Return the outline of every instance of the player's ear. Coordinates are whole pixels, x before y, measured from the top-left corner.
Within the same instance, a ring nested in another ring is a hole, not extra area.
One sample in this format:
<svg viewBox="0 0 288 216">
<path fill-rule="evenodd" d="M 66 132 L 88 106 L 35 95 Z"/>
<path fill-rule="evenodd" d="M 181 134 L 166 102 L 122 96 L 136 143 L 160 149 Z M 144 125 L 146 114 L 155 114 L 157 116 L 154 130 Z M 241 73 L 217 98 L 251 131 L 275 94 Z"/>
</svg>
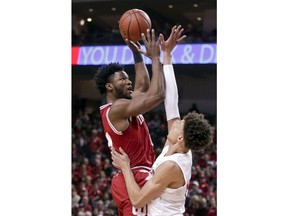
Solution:
<svg viewBox="0 0 288 216">
<path fill-rule="evenodd" d="M 181 136 L 178 136 L 177 141 L 177 143 L 180 145 L 178 146 L 185 147 L 185 144 L 183 135 L 179 135 Z"/>
<path fill-rule="evenodd" d="M 179 135 L 181 136 L 178 136 L 177 141 L 179 143 L 183 142 L 184 140 L 183 135 Z"/>
<path fill-rule="evenodd" d="M 105 86 L 108 91 L 111 91 L 113 88 L 112 83 L 106 83 Z"/>
</svg>

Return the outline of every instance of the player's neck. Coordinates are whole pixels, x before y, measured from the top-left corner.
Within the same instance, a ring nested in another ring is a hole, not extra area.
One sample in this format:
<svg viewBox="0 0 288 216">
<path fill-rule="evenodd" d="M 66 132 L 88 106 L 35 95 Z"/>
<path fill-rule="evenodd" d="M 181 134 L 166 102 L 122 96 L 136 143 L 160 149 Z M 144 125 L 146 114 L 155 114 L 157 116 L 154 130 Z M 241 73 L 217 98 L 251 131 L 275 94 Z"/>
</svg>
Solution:
<svg viewBox="0 0 288 216">
<path fill-rule="evenodd" d="M 108 103 L 112 103 L 119 98 L 116 98 L 112 95 L 111 94 L 107 94 L 106 97 L 107 104 Z"/>
<path fill-rule="evenodd" d="M 168 145 L 169 145 L 169 148 L 166 154 L 165 155 L 167 156 L 172 155 L 176 153 L 180 153 L 185 154 L 190 150 L 188 148 L 188 150 L 184 147 L 182 146 L 178 143 L 174 144 L 170 142 Z"/>
</svg>

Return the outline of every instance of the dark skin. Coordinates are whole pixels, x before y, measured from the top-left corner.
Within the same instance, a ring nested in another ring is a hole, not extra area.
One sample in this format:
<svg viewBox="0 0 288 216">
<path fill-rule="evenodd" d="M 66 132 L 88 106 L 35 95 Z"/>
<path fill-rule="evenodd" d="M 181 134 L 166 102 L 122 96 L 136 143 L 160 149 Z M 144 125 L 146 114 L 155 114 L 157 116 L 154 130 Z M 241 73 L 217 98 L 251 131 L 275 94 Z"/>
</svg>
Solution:
<svg viewBox="0 0 288 216">
<path fill-rule="evenodd" d="M 149 79 L 148 72 L 145 76 L 145 70 L 143 70 L 138 74 L 136 71 L 135 86 L 135 91 L 132 93 L 132 83 L 125 71 L 118 71 L 109 77 L 109 83 L 106 84 L 107 92 L 106 98 L 108 103 L 113 103 L 109 112 L 109 118 L 114 127 L 119 131 L 123 131 L 127 129 L 129 125 L 128 117 L 135 116 L 144 113 L 154 108 L 162 102 L 163 102 L 165 95 L 165 88 L 163 70 L 160 60 L 160 52 L 159 39 L 156 42 L 154 29 L 150 31 L 148 28 L 146 37 L 142 33 L 142 39 L 146 48 L 146 51 L 141 50 L 135 43 L 131 42 L 129 47 L 132 46 L 139 52 L 150 58 L 152 62 L 152 77 L 150 85 L 147 91 L 145 91 L 147 87 L 147 78 Z M 142 62 L 137 66 L 141 67 Z"/>
</svg>

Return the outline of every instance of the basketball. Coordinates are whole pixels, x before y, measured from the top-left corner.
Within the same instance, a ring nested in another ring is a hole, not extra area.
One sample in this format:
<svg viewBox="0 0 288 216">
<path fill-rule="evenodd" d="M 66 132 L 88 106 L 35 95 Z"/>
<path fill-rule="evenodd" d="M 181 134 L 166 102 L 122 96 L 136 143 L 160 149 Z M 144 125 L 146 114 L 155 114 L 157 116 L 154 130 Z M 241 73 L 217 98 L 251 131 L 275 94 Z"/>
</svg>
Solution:
<svg viewBox="0 0 288 216">
<path fill-rule="evenodd" d="M 131 9 L 127 11 L 121 16 L 121 17 L 119 21 L 119 29 L 121 34 L 124 39 L 128 39 L 135 42 L 140 40 L 142 38 L 140 33 L 144 33 L 146 36 L 146 31 L 147 29 L 151 29 L 151 22 L 150 18 L 147 14 L 147 13 L 142 10 L 138 9 Z"/>
</svg>

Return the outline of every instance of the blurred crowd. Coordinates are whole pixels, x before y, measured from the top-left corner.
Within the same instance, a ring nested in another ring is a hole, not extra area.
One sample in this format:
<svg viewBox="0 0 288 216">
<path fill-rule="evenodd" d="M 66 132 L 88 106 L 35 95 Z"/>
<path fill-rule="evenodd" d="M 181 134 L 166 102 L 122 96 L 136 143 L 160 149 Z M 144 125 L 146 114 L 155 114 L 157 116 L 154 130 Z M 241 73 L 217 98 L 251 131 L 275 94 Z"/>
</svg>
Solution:
<svg viewBox="0 0 288 216">
<path fill-rule="evenodd" d="M 118 25 L 116 25 L 112 28 L 108 28 L 104 29 L 99 27 L 92 23 L 87 23 L 82 26 L 78 24 L 78 26 L 75 22 L 72 26 L 72 46 L 102 45 L 119 44 L 125 44 L 120 34 Z M 184 27 L 184 32 L 187 36 L 183 43 L 216 43 L 217 30 L 216 28 L 208 32 L 203 30 L 201 22 L 197 22 L 193 23 L 180 24 Z M 164 35 L 164 38 L 168 38 L 169 35 L 174 24 L 166 22 L 161 22 L 152 21 L 152 26 L 155 30 L 157 36 L 160 32 Z"/>
<path fill-rule="evenodd" d="M 85 106 L 81 105 L 81 100 L 75 96 L 72 101 L 72 168 L 71 193 L 72 197 L 72 216 L 117 216 L 117 208 L 113 201 L 110 188 L 111 179 L 117 172 L 111 162 L 110 151 L 107 145 L 106 139 L 103 133 L 101 118 L 98 109 L 89 113 L 85 113 Z M 215 128 L 214 142 L 209 148 L 204 151 L 197 153 L 193 153 L 193 160 L 192 175 L 185 205 L 186 209 L 185 216 L 216 216 L 217 207 L 216 206 L 217 195 L 216 190 L 217 168 L 216 127 L 211 123 Z M 160 153 L 166 139 L 167 133 L 167 125 L 164 112 L 147 112 L 144 116 L 148 125 L 152 140 L 154 145 L 156 156 Z"/>
</svg>

